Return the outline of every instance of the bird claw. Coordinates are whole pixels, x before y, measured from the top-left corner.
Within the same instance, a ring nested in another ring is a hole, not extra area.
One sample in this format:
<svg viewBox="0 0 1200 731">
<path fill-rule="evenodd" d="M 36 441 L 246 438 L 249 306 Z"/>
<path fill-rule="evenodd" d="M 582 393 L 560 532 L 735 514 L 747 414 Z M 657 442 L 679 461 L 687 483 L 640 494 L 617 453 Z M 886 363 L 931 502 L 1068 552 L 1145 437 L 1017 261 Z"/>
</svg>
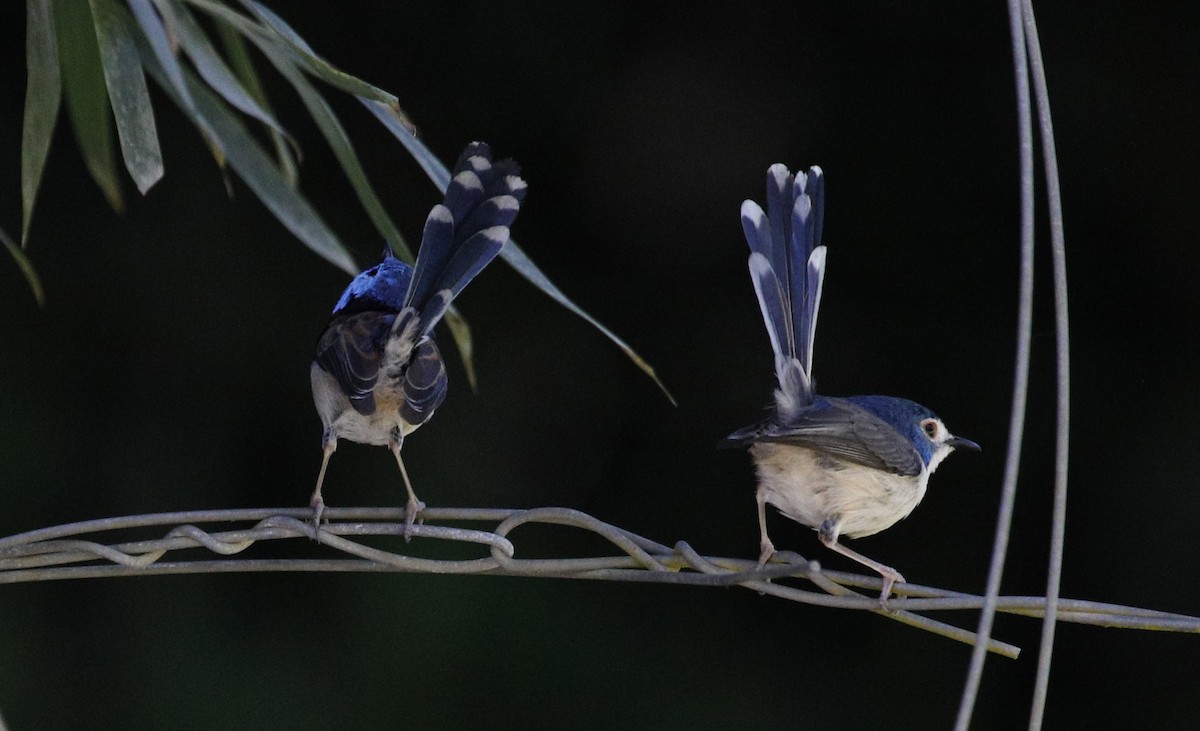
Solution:
<svg viewBox="0 0 1200 731">
<path fill-rule="evenodd" d="M 896 583 L 906 583 L 905 578 L 898 572 L 891 568 L 891 575 L 883 574 L 883 585 L 879 599 L 882 611 L 893 614 L 899 611 L 890 607 L 888 603 L 893 588 Z"/>
<path fill-rule="evenodd" d="M 316 539 L 323 521 L 323 515 L 325 508 L 324 500 L 318 496 L 311 501 L 310 506 L 313 511 L 312 523 L 314 528 L 314 539 Z M 328 522 L 326 519 L 324 522 Z"/>
<path fill-rule="evenodd" d="M 770 541 L 764 539 L 760 544 L 760 552 L 757 564 L 760 569 L 771 559 L 776 552 L 776 549 Z"/>
<path fill-rule="evenodd" d="M 416 499 L 411 496 L 406 505 L 405 512 L 405 523 L 404 536 L 406 543 L 411 541 L 411 530 L 419 515 L 426 507 L 425 503 Z M 420 518 L 419 523 L 424 524 L 424 519 Z"/>
</svg>

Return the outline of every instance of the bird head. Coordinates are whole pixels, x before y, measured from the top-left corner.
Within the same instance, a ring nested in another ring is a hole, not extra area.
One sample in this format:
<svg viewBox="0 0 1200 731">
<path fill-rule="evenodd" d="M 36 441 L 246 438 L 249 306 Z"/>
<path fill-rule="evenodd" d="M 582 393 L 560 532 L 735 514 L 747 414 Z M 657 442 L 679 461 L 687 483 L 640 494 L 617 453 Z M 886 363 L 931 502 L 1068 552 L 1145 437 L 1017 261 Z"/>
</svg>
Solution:
<svg viewBox="0 0 1200 731">
<path fill-rule="evenodd" d="M 884 396 L 859 396 L 846 399 L 867 410 L 888 424 L 907 439 L 917 451 L 929 473 L 934 472 L 939 464 L 954 450 L 961 448 L 980 451 L 979 445 L 972 440 L 953 435 L 947 428 L 942 420 L 928 408 L 907 399 Z"/>
<path fill-rule="evenodd" d="M 358 274 L 345 290 L 333 310 L 333 315 L 350 314 L 366 311 L 384 311 L 398 313 L 403 307 L 405 298 L 413 273 L 412 267 L 395 257 L 392 253 L 390 247 L 385 247 L 383 258 L 380 262 Z"/>
</svg>

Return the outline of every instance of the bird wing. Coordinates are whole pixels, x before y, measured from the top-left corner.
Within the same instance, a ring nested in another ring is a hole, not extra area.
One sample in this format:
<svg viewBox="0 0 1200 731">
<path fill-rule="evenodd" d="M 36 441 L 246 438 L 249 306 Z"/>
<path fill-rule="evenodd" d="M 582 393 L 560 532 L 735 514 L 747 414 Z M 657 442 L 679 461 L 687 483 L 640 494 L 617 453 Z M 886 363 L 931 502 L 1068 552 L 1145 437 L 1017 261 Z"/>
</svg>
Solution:
<svg viewBox="0 0 1200 731">
<path fill-rule="evenodd" d="M 749 268 L 776 359 L 776 371 L 780 386 L 776 401 L 778 410 L 786 417 L 792 416 L 813 402 L 812 371 L 813 347 L 825 265 L 826 249 L 820 244 L 823 227 L 824 188 L 822 170 L 815 166 L 794 176 L 783 164 L 775 164 L 769 168 L 767 176 L 767 212 L 750 199 L 742 203 L 741 214 L 744 233 L 750 248 Z"/>
<path fill-rule="evenodd" d="M 415 348 L 408 367 L 405 372 L 402 384 L 404 399 L 400 412 L 403 421 L 415 427 L 419 426 L 428 421 L 445 397 L 448 385 L 448 379 L 439 350 L 432 339 L 424 339 Z"/>
<path fill-rule="evenodd" d="M 315 360 L 323 369 L 333 375 L 355 410 L 362 414 L 374 413 L 376 406 L 373 390 L 378 378 L 383 352 L 381 345 L 391 330 L 396 316 L 390 313 L 374 311 L 368 311 L 335 320 L 326 330 L 318 343 Z"/>
<path fill-rule="evenodd" d="M 905 476 L 919 476 L 924 466 L 918 452 L 906 438 L 877 416 L 858 406 L 843 399 L 820 397 L 814 404 L 786 423 L 771 419 L 738 431 L 726 438 L 725 445 L 743 446 L 757 442 L 774 442 L 806 447 L 861 465 Z"/>
</svg>

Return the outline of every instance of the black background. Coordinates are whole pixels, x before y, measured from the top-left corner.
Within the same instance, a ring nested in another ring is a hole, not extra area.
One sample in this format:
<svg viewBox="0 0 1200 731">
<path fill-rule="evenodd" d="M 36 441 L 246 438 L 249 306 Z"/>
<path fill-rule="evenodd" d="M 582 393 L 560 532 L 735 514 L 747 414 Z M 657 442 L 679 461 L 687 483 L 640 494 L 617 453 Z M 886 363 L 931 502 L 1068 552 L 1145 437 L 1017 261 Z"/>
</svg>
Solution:
<svg viewBox="0 0 1200 731">
<path fill-rule="evenodd" d="M 430 147 L 448 162 L 473 138 L 521 161 L 531 189 L 514 238 L 563 290 L 647 357 L 680 401 L 676 409 L 612 345 L 499 263 L 481 275 L 459 302 L 475 331 L 479 392 L 473 395 L 453 354 L 449 400 L 404 450 L 420 495 L 433 506 L 574 507 L 666 543 L 685 538 L 704 553 L 750 557 L 757 553 L 752 469 L 745 453 L 714 450 L 719 437 L 756 419 L 771 393 L 771 358 L 746 269 L 737 206 L 761 197 L 768 164 L 823 165 L 827 176 L 826 240 L 830 254 L 815 362 L 821 392 L 901 394 L 930 406 L 985 451 L 951 458 L 935 476 L 923 506 L 889 532 L 851 544 L 920 583 L 982 591 L 999 497 L 1013 371 L 1018 223 L 1016 124 L 1007 19 L 1003 4 L 452 4 L 292 2 L 273 5 L 326 58 L 396 94 Z M 482 577 L 268 574 L 39 583 L 0 589 L 0 710 L 13 728 L 386 727 L 541 726 L 946 728 L 955 715 L 970 649 L 870 615 L 802 606 L 745 591 Z M 153 90 L 168 175 L 143 199 L 126 180 L 127 210 L 115 216 L 87 175 L 62 117 L 28 246 L 49 298 L 38 310 L 11 260 L 0 256 L 0 534 L 102 516 L 189 509 L 305 504 L 319 463 L 320 426 L 308 390 L 310 351 L 348 277 L 295 242 L 239 181 L 230 201 L 207 149 L 160 92 Z M 1197 7 L 1107 2 L 1047 7 L 1039 17 L 1062 171 L 1073 319 L 1072 468 L 1063 595 L 1198 614 L 1196 355 L 1200 226 Z M 1200 654 L 1194 637 L 1065 625 L 1059 627 L 1047 727 L 1192 726 L 1199 722 Z M 1023 474 L 1004 592 L 1035 595 L 1044 591 L 1053 456 L 1053 331 L 1044 225 L 1041 221 L 1032 391 Z M 364 265 L 379 254 L 380 240 L 290 89 L 266 73 L 276 110 L 305 148 L 301 187 Z M 396 142 L 355 102 L 330 92 L 385 202 L 413 246 L 437 193 Z M 24 58 L 21 6 L 5 4 L 0 49 L 0 226 L 20 232 L 19 154 Z M 989 659 L 976 717 L 978 729 L 1024 725 L 1041 627 L 1037 620 L 1000 617 L 996 635 L 1025 649 L 1020 660 Z M 325 491 L 330 505 L 401 505 L 401 484 L 386 450 L 344 444 L 333 460 Z M 854 567 L 821 549 L 811 531 L 772 516 L 774 542 L 842 569 Z M 530 530 L 537 552 L 577 555 L 598 547 L 571 532 Z M 288 555 L 325 555 L 298 542 Z M 944 617 L 973 627 L 974 613 Z"/>
</svg>

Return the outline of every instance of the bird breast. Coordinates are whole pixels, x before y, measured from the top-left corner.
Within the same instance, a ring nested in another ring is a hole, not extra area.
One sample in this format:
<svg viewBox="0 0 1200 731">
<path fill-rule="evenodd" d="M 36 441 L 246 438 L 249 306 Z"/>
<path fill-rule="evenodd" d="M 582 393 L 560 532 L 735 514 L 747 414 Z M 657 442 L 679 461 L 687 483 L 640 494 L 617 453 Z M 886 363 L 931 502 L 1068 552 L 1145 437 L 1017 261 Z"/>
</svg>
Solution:
<svg viewBox="0 0 1200 731">
<path fill-rule="evenodd" d="M 852 538 L 871 535 L 891 526 L 911 513 L 924 496 L 928 477 L 927 469 L 917 476 L 904 476 L 845 461 L 823 452 L 796 445 L 759 441 L 751 446 L 750 451 L 757 468 L 760 489 L 765 491 L 767 501 L 789 518 L 815 529 L 830 517 L 839 523 L 841 534 Z"/>
</svg>

